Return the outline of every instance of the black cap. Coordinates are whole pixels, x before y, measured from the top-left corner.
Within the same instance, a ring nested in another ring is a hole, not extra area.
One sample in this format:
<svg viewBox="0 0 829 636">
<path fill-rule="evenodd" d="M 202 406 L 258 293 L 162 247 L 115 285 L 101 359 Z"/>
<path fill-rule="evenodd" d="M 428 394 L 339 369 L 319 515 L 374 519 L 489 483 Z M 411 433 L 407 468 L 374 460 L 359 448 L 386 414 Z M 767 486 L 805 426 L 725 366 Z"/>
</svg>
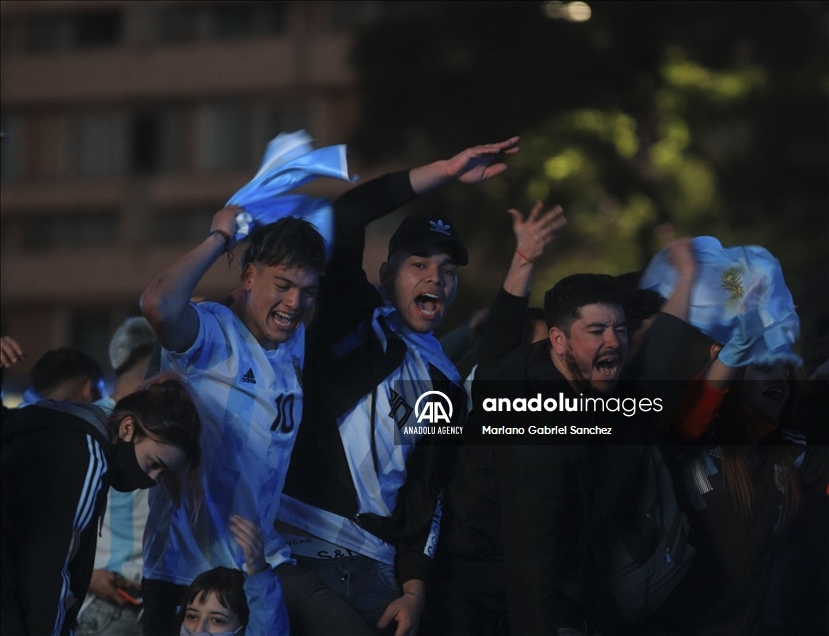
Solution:
<svg viewBox="0 0 829 636">
<path fill-rule="evenodd" d="M 404 219 L 389 241 L 389 258 L 397 249 L 403 249 L 411 253 L 416 254 L 436 245 L 445 245 L 447 251 L 460 266 L 467 265 L 469 258 L 461 236 L 456 227 L 448 221 L 446 216 L 434 213 L 427 214 L 421 213 L 415 213 Z"/>
</svg>

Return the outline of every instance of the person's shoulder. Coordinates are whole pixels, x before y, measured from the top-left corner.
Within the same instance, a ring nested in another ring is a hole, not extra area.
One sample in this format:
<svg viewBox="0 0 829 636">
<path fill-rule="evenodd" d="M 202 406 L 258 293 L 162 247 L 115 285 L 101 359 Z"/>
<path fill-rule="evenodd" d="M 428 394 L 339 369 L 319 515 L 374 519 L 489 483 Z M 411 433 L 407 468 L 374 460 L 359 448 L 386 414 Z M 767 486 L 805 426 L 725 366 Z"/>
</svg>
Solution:
<svg viewBox="0 0 829 636">
<path fill-rule="evenodd" d="M 200 324 L 200 338 L 204 338 L 211 331 L 215 333 L 219 331 L 227 333 L 242 333 L 244 325 L 242 321 L 231 308 L 221 303 L 209 301 L 191 304 L 198 312 Z"/>
<path fill-rule="evenodd" d="M 204 302 L 194 303 L 191 305 L 201 314 L 205 314 L 214 316 L 218 319 L 225 320 L 235 317 L 235 315 L 231 308 L 221 303 L 210 301 L 202 301 Z"/>
<path fill-rule="evenodd" d="M 116 405 L 116 401 L 111 396 L 107 396 L 96 401 L 92 403 L 101 409 L 106 415 L 110 415 L 114 410 Z"/>
<path fill-rule="evenodd" d="M 29 435 L 44 437 L 51 443 L 64 444 L 69 440 L 89 436 L 101 446 L 108 449 L 110 445 L 106 428 L 106 416 L 102 409 L 92 404 L 79 402 L 43 400 L 35 404 L 19 410 L 4 426 L 2 432 L 2 443 L 5 444 L 18 437 Z"/>
</svg>

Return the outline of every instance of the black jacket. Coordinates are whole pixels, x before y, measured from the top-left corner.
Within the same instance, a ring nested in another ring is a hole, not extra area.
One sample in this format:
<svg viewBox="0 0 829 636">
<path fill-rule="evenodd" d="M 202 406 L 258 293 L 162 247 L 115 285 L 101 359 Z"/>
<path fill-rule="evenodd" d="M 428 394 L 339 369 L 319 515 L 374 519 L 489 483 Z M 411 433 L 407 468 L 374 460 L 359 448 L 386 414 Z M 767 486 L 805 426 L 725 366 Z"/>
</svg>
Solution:
<svg viewBox="0 0 829 636">
<path fill-rule="evenodd" d="M 385 352 L 371 327 L 373 312 L 384 303 L 375 287 L 369 283 L 362 268 L 365 228 L 368 223 L 403 205 L 415 197 L 406 171 L 384 176 L 348 192 L 335 202 L 336 237 L 334 251 L 321 281 L 315 317 L 306 337 L 306 363 L 304 375 L 304 410 L 283 492 L 305 503 L 356 521 L 362 528 L 396 547 L 398 582 L 427 577 L 432 560 L 423 554 L 438 496 L 445 480 L 452 447 L 436 445 L 434 437 L 426 435 L 419 440 L 406 462 L 406 479 L 398 494 L 397 503 L 390 518 L 358 513 L 358 496 L 349 468 L 336 420 L 370 393 L 402 364 L 407 351 L 406 343 L 389 330 L 384 329 L 387 340 Z M 465 412 L 465 392 L 436 368 L 429 366 L 434 389 L 444 392 L 452 399 L 456 413 Z M 367 423 L 365 435 L 373 435 L 371 423 Z"/>
<path fill-rule="evenodd" d="M 536 414 L 538 426 L 613 426 L 615 445 L 538 445 L 530 446 L 465 444 L 460 450 L 457 465 L 447 491 L 447 512 L 442 546 L 446 551 L 446 570 L 481 604 L 497 612 L 507 612 L 513 634 L 553 634 L 558 627 L 580 627 L 585 614 L 602 615 L 607 612 L 591 595 L 599 576 L 586 545 L 588 528 L 599 520 L 622 512 L 633 493 L 646 444 L 659 440 L 652 428 L 666 425 L 667 416 L 681 391 L 680 382 L 649 381 L 618 388 L 615 395 L 633 393 L 663 400 L 666 407 L 659 423 L 649 418 L 629 418 L 620 413 L 557 412 Z M 479 367 L 473 387 L 474 404 L 479 404 L 485 395 L 509 391 L 510 396 L 532 397 L 538 392 L 574 399 L 577 395 L 551 361 L 548 340 L 515 350 L 493 364 Z M 645 363 L 647 378 L 671 378 L 673 364 L 692 329 L 680 319 L 662 313 L 651 329 Z M 649 534 L 637 531 L 628 536 L 630 552 L 649 555 Z M 481 414 L 473 410 L 466 429 L 474 431 Z M 620 443 L 615 431 L 627 435 L 626 443 Z M 624 520 L 624 525 L 637 525 L 638 520 Z"/>
<path fill-rule="evenodd" d="M 20 410 L 2 429 L 2 581 L 2 634 L 66 634 L 75 626 L 77 613 L 86 594 L 93 568 L 99 519 L 105 508 L 110 479 L 111 445 L 106 434 L 104 413 L 97 407 L 85 404 L 44 401 Z"/>
</svg>

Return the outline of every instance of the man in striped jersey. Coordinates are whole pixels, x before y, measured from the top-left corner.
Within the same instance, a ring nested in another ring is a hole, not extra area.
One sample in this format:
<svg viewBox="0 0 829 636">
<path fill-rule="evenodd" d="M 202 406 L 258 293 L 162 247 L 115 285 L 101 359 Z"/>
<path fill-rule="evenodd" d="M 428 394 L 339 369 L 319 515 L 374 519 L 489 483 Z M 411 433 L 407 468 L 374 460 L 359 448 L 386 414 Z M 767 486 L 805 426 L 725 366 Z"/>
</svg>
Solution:
<svg viewBox="0 0 829 636">
<path fill-rule="evenodd" d="M 285 579 L 289 549 L 272 527 L 302 411 L 301 377 L 304 358 L 304 321 L 310 317 L 326 257 L 323 239 L 310 223 L 290 216 L 253 232 L 242 262 L 241 290 L 231 308 L 214 302 L 190 303 L 197 283 L 217 259 L 235 246 L 237 207 L 225 207 L 214 216 L 211 231 L 203 242 L 154 281 L 142 296 L 141 307 L 163 347 L 162 369 L 171 369 L 189 380 L 203 423 L 203 500 L 196 510 L 175 509 L 162 492 L 150 497 L 150 513 L 144 536 L 144 566 L 145 634 L 177 634 L 176 609 L 187 586 L 201 573 L 219 566 L 244 569 L 244 556 L 228 527 L 232 514 L 249 520 L 264 532 L 266 561 Z M 273 611 L 286 612 L 284 603 Z M 297 577 L 291 578 L 292 591 Z"/>
<path fill-rule="evenodd" d="M 449 460 L 447 447 L 438 445 L 434 435 L 406 434 L 402 426 L 418 419 L 411 413 L 420 395 L 435 389 L 452 401 L 454 414 L 461 419 L 467 403 L 460 376 L 431 332 L 440 325 L 457 294 L 457 269 L 468 262 L 468 253 L 454 224 L 442 213 L 410 215 L 390 239 L 388 261 L 380 267 L 381 287 L 370 284 L 362 267 L 366 225 L 447 181 L 477 183 L 507 170 L 502 155 L 518 152 L 518 137 L 500 143 L 473 147 L 451 158 L 403 172 L 386 175 L 351 190 L 335 202 L 335 243 L 331 261 L 321 282 L 320 305 L 308 337 L 307 405 L 283 494 L 278 527 L 290 544 L 299 566 L 317 573 L 326 585 L 349 603 L 371 627 L 405 636 L 417 633 L 440 515 L 438 497 Z"/>
</svg>

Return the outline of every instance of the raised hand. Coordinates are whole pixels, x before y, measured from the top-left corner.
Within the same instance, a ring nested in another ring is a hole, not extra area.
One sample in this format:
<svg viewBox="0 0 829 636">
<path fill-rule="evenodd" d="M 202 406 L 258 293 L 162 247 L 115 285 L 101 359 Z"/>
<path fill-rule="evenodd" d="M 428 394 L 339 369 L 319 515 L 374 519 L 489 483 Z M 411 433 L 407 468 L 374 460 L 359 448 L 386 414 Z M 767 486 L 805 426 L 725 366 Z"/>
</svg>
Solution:
<svg viewBox="0 0 829 636">
<path fill-rule="evenodd" d="M 215 231 L 220 232 L 229 237 L 228 243 L 226 247 L 227 251 L 231 250 L 235 247 L 237 230 L 236 217 L 243 209 L 237 206 L 230 205 L 223 208 L 214 215 L 210 229 L 211 233 Z"/>
<path fill-rule="evenodd" d="M 502 173 L 508 168 L 504 162 L 493 163 L 499 156 L 515 154 L 520 150 L 518 146 L 519 137 L 514 137 L 501 143 L 481 145 L 469 148 L 447 160 L 438 161 L 410 170 L 410 182 L 415 193 L 423 194 L 451 180 L 456 180 L 463 183 L 475 184 Z"/>
<path fill-rule="evenodd" d="M 692 243 L 690 237 L 683 237 L 673 241 L 666 247 L 668 257 L 670 261 L 677 269 L 680 275 L 687 274 L 693 275 L 696 268 L 696 261 L 694 256 Z"/>
<path fill-rule="evenodd" d="M 516 249 L 519 255 L 532 262 L 541 256 L 548 245 L 556 238 L 558 231 L 568 223 L 561 206 L 557 205 L 542 214 L 543 206 L 539 200 L 534 206 L 526 220 L 520 211 L 513 209 L 507 210 L 512 218 L 513 229 L 516 239 Z"/>
<path fill-rule="evenodd" d="M 514 154 L 520 151 L 518 144 L 520 138 L 516 136 L 503 142 L 472 147 L 465 150 L 444 162 L 444 172 L 447 177 L 463 183 L 474 184 L 503 173 L 508 168 L 504 162 L 492 163 L 500 154 Z"/>
<path fill-rule="evenodd" d="M 264 556 L 264 539 L 258 527 L 250 521 L 237 515 L 230 516 L 230 530 L 233 534 L 236 541 L 242 549 L 245 557 L 247 575 L 253 575 L 267 568 L 268 566 Z"/>
</svg>

